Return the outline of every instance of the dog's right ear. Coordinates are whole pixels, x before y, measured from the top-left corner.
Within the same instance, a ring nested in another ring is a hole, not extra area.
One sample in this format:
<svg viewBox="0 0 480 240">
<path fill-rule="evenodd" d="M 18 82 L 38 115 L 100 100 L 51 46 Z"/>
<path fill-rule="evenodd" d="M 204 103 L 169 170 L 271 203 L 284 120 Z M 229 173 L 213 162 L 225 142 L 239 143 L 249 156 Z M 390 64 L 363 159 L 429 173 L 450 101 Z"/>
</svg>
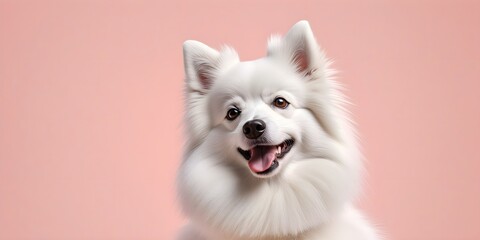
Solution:
<svg viewBox="0 0 480 240">
<path fill-rule="evenodd" d="M 189 91 L 197 91 L 203 93 L 207 92 L 212 86 L 219 71 L 221 62 L 221 53 L 200 42 L 192 40 L 184 41 L 183 47 L 184 63 L 186 78 L 187 87 L 189 88 Z"/>
</svg>

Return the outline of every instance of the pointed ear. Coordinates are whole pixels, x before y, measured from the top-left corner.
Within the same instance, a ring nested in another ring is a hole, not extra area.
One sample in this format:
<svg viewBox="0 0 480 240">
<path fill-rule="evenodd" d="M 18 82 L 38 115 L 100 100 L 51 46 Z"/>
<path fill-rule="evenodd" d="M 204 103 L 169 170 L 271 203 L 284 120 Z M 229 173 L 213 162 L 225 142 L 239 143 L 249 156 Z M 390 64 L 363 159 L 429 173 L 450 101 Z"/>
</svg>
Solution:
<svg viewBox="0 0 480 240">
<path fill-rule="evenodd" d="M 184 41 L 183 47 L 184 61 L 184 65 L 186 77 L 186 83 L 190 90 L 204 92 L 208 91 L 213 84 L 215 77 L 216 72 L 219 67 L 219 63 L 220 53 L 217 51 L 200 42 L 192 40 Z"/>
<path fill-rule="evenodd" d="M 310 76 L 320 68 L 322 67 L 323 57 L 314 37 L 313 33 L 307 21 L 303 20 L 294 25 L 280 41 L 278 38 L 271 38 L 269 45 L 269 55 L 275 56 L 280 55 L 279 57 L 283 58 L 288 61 L 288 63 L 294 66 L 299 73 L 305 76 Z"/>
</svg>

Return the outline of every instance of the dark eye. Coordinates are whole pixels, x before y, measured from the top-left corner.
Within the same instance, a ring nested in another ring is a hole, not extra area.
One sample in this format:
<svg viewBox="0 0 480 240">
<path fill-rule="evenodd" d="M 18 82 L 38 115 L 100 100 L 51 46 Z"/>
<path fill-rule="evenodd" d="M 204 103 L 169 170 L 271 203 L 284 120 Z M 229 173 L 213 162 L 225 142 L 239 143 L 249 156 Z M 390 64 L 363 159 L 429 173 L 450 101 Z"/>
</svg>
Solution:
<svg viewBox="0 0 480 240">
<path fill-rule="evenodd" d="M 230 108 L 232 109 L 228 110 L 226 117 L 226 119 L 231 121 L 238 117 L 240 115 L 241 111 L 239 109 L 235 108 Z"/>
<path fill-rule="evenodd" d="M 274 99 L 273 104 L 275 107 L 284 109 L 288 107 L 289 106 L 289 102 L 283 98 L 282 97 L 278 97 Z"/>
</svg>

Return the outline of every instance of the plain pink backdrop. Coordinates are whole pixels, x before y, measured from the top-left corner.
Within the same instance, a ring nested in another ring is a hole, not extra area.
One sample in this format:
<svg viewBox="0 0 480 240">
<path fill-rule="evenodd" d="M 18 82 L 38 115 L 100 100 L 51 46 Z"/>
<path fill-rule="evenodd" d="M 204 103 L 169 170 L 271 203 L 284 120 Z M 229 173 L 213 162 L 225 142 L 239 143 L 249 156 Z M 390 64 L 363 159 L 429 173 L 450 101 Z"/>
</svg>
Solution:
<svg viewBox="0 0 480 240">
<path fill-rule="evenodd" d="M 183 82 L 182 43 L 188 39 L 196 39 L 215 47 L 227 43 L 237 49 L 242 59 L 247 60 L 263 56 L 269 34 L 284 33 L 298 20 L 308 19 L 319 41 L 340 71 L 339 79 L 348 86 L 348 93 L 355 105 L 352 109 L 360 130 L 364 151 L 368 160 L 365 193 L 359 203 L 391 240 L 479 240 L 480 233 L 480 2 L 476 1 L 252 1 L 86 1 L 8 1 L 0 0 L 0 239 L 171 239 L 183 220 L 175 202 L 174 177 L 181 155 L 182 86 Z"/>
</svg>

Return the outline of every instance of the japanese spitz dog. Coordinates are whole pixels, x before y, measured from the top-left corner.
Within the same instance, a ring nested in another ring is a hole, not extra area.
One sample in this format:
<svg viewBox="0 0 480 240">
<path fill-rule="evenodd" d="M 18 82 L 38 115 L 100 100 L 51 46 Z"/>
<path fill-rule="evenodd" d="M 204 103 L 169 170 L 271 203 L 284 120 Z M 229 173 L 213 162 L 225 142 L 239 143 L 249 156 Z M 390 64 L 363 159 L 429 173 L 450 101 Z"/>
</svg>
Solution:
<svg viewBox="0 0 480 240">
<path fill-rule="evenodd" d="M 274 36 L 269 42 L 266 57 L 252 61 L 241 61 L 233 49 L 226 47 L 219 52 L 197 41 L 186 41 L 183 47 L 186 78 L 186 96 L 185 129 L 188 139 L 184 150 L 184 158 L 178 173 L 178 190 L 184 212 L 191 218 L 191 222 L 180 231 L 179 240 L 281 240 L 285 239 L 346 240 L 374 240 L 378 238 L 373 228 L 350 203 L 359 189 L 362 166 L 354 130 L 344 107 L 346 101 L 341 93 L 339 84 L 332 79 L 334 71 L 329 68 L 330 63 L 318 46 L 307 21 L 300 21 L 292 27 L 284 37 Z"/>
</svg>

